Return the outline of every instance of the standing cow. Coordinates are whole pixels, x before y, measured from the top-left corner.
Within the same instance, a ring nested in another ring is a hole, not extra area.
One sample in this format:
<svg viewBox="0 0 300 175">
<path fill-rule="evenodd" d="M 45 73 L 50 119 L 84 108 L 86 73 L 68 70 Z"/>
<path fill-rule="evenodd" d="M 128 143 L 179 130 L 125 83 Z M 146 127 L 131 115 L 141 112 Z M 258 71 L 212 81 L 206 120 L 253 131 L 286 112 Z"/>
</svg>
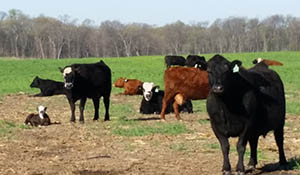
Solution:
<svg viewBox="0 0 300 175">
<path fill-rule="evenodd" d="M 230 148 L 228 137 L 238 137 L 237 147 L 238 157 L 238 162 L 236 168 L 237 174 L 244 174 L 245 170 L 243 160 L 247 142 L 249 142 L 251 151 L 249 164 L 250 168 L 255 168 L 257 161 L 257 149 L 258 139 L 261 135 L 265 136 L 270 130 L 274 130 L 275 139 L 279 150 L 279 162 L 282 166 L 287 163 L 284 152 L 283 145 L 283 131 L 285 120 L 285 100 L 283 84 L 278 74 L 274 71 L 268 68 L 266 64 L 262 62 L 257 64 L 252 68 L 247 70 L 241 67 L 242 62 L 238 61 L 231 62 L 220 55 L 216 55 L 208 61 L 208 65 L 209 81 L 211 88 L 207 101 L 207 110 L 211 122 L 211 126 L 221 146 L 223 155 L 223 174 L 230 174 L 231 168 L 228 155 Z"/>
<path fill-rule="evenodd" d="M 185 62 L 186 62 L 185 58 L 182 56 L 171 55 L 167 55 L 166 57 L 165 55 L 165 63 L 167 68 L 168 68 L 173 65 L 181 66 L 185 66 Z"/>
<path fill-rule="evenodd" d="M 206 99 L 208 95 L 210 89 L 208 81 L 208 75 L 207 71 L 198 68 L 190 67 L 171 67 L 166 69 L 164 75 L 165 93 L 164 95 L 162 109 L 160 115 L 162 120 L 165 120 L 165 113 L 168 105 L 173 102 L 173 106 L 176 118 L 180 121 L 179 110 L 179 105 L 181 105 L 187 100 L 195 100 Z"/>
<path fill-rule="evenodd" d="M 206 70 L 206 61 L 204 56 L 192 55 L 188 55 L 186 61 L 185 65 L 189 67 L 196 67 Z"/>
<path fill-rule="evenodd" d="M 75 102 L 80 99 L 80 117 L 79 121 L 84 123 L 84 116 L 83 114 L 85 105 L 87 98 L 91 98 L 93 101 L 95 112 L 93 120 L 98 120 L 99 116 L 99 102 L 101 97 L 103 97 L 105 108 L 105 121 L 109 120 L 109 107 L 112 82 L 111 81 L 111 71 L 109 67 L 101 60 L 100 62 L 89 64 L 73 64 L 59 69 L 63 74 L 64 80 L 64 84 L 65 88 L 69 90 L 69 95 L 67 96 L 70 106 L 72 114 L 71 115 L 71 122 L 75 122 Z"/>
</svg>

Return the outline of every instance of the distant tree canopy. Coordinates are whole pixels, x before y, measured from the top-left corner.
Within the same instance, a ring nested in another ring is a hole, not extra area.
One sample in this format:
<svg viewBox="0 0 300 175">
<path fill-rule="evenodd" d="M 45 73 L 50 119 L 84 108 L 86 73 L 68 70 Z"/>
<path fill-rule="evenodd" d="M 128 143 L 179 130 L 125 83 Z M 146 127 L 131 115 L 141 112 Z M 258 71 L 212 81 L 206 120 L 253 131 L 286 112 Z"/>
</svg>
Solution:
<svg viewBox="0 0 300 175">
<path fill-rule="evenodd" d="M 274 15 L 262 20 L 256 18 L 250 19 L 239 17 L 232 17 L 224 19 L 217 19 L 210 25 L 206 22 L 187 24 L 179 21 L 159 27 L 142 23 L 136 23 L 124 24 L 118 21 L 104 21 L 99 25 L 95 25 L 93 21 L 87 19 L 80 24 L 66 15 L 57 19 L 40 15 L 42 16 L 32 18 L 18 10 L 13 9 L 8 12 L 0 12 L 0 57 L 41 58 L 72 58 L 95 57 L 121 57 L 126 56 L 182 54 L 223 53 L 273 51 L 278 51 L 287 50 L 291 51 L 300 50 L 300 18 L 290 16 Z"/>
</svg>

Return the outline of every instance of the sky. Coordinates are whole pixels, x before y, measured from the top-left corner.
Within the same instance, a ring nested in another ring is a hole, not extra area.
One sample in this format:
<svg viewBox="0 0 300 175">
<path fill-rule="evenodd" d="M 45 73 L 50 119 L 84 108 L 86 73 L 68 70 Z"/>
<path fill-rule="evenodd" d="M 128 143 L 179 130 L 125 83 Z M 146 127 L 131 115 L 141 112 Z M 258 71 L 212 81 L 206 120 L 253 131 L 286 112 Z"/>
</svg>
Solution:
<svg viewBox="0 0 300 175">
<path fill-rule="evenodd" d="M 37 17 L 41 15 L 57 18 L 61 16 L 67 15 L 71 17 L 71 19 L 78 19 L 79 22 L 89 19 L 93 21 L 97 25 L 106 20 L 117 20 L 123 23 L 145 23 L 151 25 L 161 26 L 175 22 L 179 20 L 187 24 L 202 22 L 207 22 L 211 23 L 218 19 L 223 19 L 231 17 L 240 17 L 264 19 L 270 16 L 279 14 L 284 16 L 289 15 L 296 17 L 300 17 L 300 12 L 299 8 L 300 2 L 299 0 L 204 0 L 143 0 L 70 0 L 7 0 L 2 2 L 1 1 L 0 11 L 7 12 L 12 9 L 16 9 L 20 10 L 25 14 L 31 17 Z"/>
</svg>

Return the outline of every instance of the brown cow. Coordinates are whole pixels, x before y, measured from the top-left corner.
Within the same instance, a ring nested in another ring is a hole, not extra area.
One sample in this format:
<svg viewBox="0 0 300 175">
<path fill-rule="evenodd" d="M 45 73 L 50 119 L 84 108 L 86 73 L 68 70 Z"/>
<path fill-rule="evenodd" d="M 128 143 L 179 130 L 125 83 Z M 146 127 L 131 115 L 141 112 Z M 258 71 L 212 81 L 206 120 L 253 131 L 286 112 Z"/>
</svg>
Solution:
<svg viewBox="0 0 300 175">
<path fill-rule="evenodd" d="M 269 66 L 273 66 L 273 65 L 277 66 L 281 66 L 284 65 L 280 62 L 275 60 L 271 60 L 260 58 L 256 58 L 258 59 L 253 60 L 253 64 L 257 64 L 258 63 L 263 62 Z"/>
<path fill-rule="evenodd" d="M 210 88 L 208 80 L 208 74 L 206 70 L 202 70 L 198 68 L 190 67 L 172 67 L 165 70 L 164 76 L 165 92 L 163 102 L 162 110 L 160 115 L 162 120 L 165 120 L 165 111 L 168 104 L 174 99 L 173 108 L 174 108 L 175 116 L 179 121 L 180 119 L 178 108 L 178 105 L 182 105 L 184 101 L 188 99 L 191 100 L 195 100 L 206 99 L 208 95 Z"/>
<path fill-rule="evenodd" d="M 143 83 L 142 81 L 135 79 L 128 79 L 121 77 L 114 83 L 114 86 L 119 88 L 123 88 L 126 90 L 121 94 L 128 95 L 141 95 L 142 93 L 142 88 L 141 88 Z"/>
</svg>

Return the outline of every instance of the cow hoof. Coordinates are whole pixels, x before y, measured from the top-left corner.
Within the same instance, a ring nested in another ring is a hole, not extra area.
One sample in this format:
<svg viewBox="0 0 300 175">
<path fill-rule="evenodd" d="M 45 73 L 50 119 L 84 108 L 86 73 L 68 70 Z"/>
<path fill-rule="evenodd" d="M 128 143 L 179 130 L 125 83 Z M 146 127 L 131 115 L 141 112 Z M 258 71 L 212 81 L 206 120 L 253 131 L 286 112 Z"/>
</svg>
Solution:
<svg viewBox="0 0 300 175">
<path fill-rule="evenodd" d="M 248 165 L 247 169 L 249 170 L 247 171 L 251 171 L 250 172 L 255 170 L 256 168 L 256 166 L 254 165 Z"/>
<path fill-rule="evenodd" d="M 104 121 L 110 121 L 110 119 L 104 119 Z"/>
<path fill-rule="evenodd" d="M 83 120 L 78 122 L 80 122 L 80 124 L 84 124 L 84 121 Z"/>
<path fill-rule="evenodd" d="M 239 175 L 245 175 L 245 172 L 238 171 L 234 174 Z"/>
<path fill-rule="evenodd" d="M 222 175 L 231 175 L 231 171 L 222 171 Z"/>
</svg>

